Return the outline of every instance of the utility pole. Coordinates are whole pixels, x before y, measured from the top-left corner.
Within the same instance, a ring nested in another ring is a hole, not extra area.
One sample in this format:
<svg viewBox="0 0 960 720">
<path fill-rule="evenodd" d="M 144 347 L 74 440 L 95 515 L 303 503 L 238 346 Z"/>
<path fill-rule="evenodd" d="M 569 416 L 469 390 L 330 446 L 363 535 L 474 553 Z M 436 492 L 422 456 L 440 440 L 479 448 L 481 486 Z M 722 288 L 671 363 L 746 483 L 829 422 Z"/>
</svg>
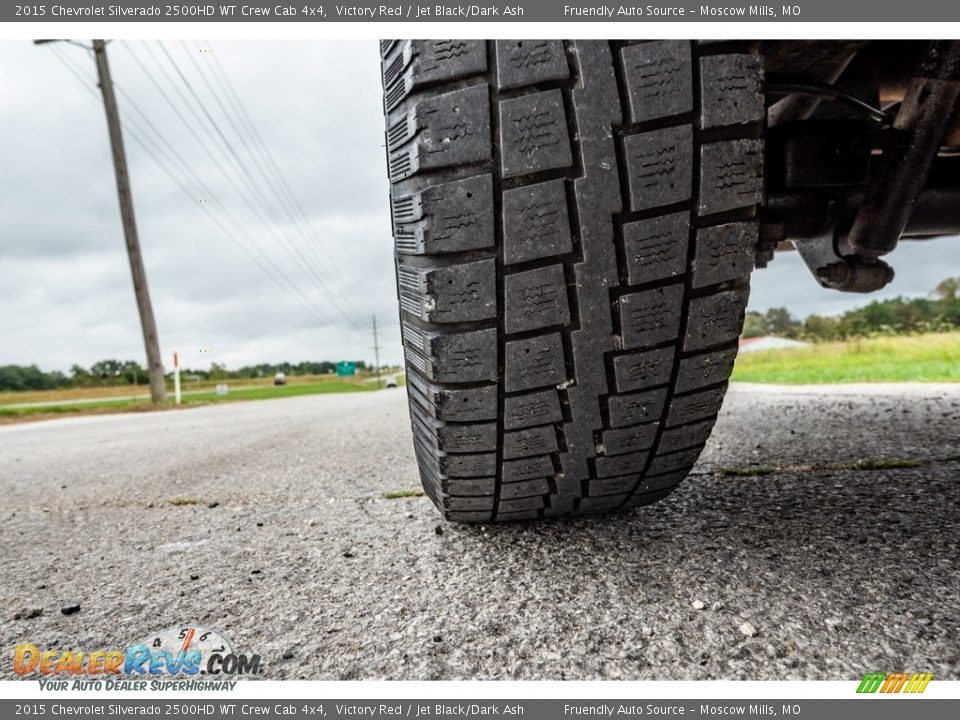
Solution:
<svg viewBox="0 0 960 720">
<path fill-rule="evenodd" d="M 375 359 L 375 369 L 377 381 L 377 388 L 381 389 L 381 378 L 379 356 L 379 351 L 376 316 L 373 314 L 372 319 L 374 343 Z"/>
<path fill-rule="evenodd" d="M 124 148 L 119 115 L 107 58 L 105 40 L 93 40 L 93 49 L 96 61 L 100 87 L 104 102 L 115 172 L 124 233 L 146 352 L 151 399 L 155 403 L 162 403 L 166 397 L 164 372 L 159 349 L 158 334 L 151 304 L 135 221 L 131 189 Z"/>
</svg>

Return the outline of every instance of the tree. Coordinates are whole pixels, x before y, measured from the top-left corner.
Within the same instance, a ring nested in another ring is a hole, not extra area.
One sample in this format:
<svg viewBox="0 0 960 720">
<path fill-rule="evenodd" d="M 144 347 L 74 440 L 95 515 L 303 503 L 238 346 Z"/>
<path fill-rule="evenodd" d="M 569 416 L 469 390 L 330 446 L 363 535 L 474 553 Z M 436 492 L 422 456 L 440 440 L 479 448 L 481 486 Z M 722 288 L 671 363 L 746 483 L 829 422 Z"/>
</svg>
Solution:
<svg viewBox="0 0 960 720">
<path fill-rule="evenodd" d="M 146 371 L 135 361 L 130 360 L 123 363 L 120 371 L 121 375 L 126 382 L 130 384 L 137 385 L 147 382 L 148 379 Z"/>
<path fill-rule="evenodd" d="M 836 340 L 841 338 L 841 324 L 838 318 L 826 317 L 814 314 L 807 317 L 803 325 L 804 335 L 810 338 L 818 340 Z"/>
<path fill-rule="evenodd" d="M 765 317 L 761 312 L 751 310 L 746 313 L 742 336 L 748 338 L 763 336 L 769 334 L 769 327 Z"/>
<path fill-rule="evenodd" d="M 940 282 L 933 292 L 934 298 L 947 304 L 952 304 L 957 302 L 960 297 L 960 276 L 953 278 L 948 278 Z"/>
<path fill-rule="evenodd" d="M 102 384 L 107 384 L 109 385 L 116 384 L 117 380 L 121 373 L 123 367 L 123 363 L 115 359 L 108 359 L 95 362 L 90 369 L 91 375 L 95 378 L 99 378 Z"/>
<path fill-rule="evenodd" d="M 70 380 L 72 386 L 79 387 L 85 387 L 92 384 L 92 376 L 88 370 L 76 364 L 71 366 L 70 373 Z"/>
<path fill-rule="evenodd" d="M 62 373 L 57 372 L 49 373 L 42 372 L 36 365 L 26 366 L 7 365 L 9 366 L 0 366 L 0 391 L 24 391 L 53 389 L 60 386 L 65 379 Z"/>
<path fill-rule="evenodd" d="M 800 328 L 800 324 L 789 312 L 784 306 L 777 308 L 771 308 L 767 310 L 765 317 L 769 333 L 771 334 L 789 337 L 795 335 Z"/>
</svg>

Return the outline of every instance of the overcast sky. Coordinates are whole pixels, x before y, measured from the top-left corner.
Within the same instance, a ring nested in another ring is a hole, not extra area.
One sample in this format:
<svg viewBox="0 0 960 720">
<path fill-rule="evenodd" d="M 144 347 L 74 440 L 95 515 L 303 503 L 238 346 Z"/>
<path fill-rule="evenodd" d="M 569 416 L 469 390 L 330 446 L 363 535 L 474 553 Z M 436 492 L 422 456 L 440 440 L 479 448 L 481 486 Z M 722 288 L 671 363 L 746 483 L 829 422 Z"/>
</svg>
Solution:
<svg viewBox="0 0 960 720">
<path fill-rule="evenodd" d="M 193 100 L 189 109 L 148 51 L 160 60 L 187 98 L 191 96 L 155 43 L 117 41 L 108 47 L 121 107 L 152 137 L 149 126 L 132 109 L 131 100 L 163 135 L 176 150 L 224 208 L 247 229 L 247 237 L 221 231 L 200 204 L 211 201 L 173 161 L 174 174 L 192 190 L 189 196 L 128 134 L 127 145 L 139 229 L 165 365 L 176 349 L 187 366 L 353 358 L 373 360 L 370 318 L 375 314 L 381 326 L 382 361 L 401 362 L 389 224 L 377 48 L 375 42 L 217 42 L 209 45 L 227 75 L 317 235 L 276 215 L 280 204 L 257 178 L 258 198 L 271 198 L 259 220 L 212 158 L 228 170 L 235 161 L 210 138 L 203 149 L 135 60 L 141 59 L 188 120 L 203 109 Z M 0 41 L 0 338 L 0 364 L 36 364 L 47 370 L 89 365 L 102 358 L 142 359 L 144 354 L 123 239 L 102 105 L 58 59 L 57 51 L 92 81 L 95 73 L 91 54 L 73 45 L 36 47 L 26 41 Z M 786 304 L 795 315 L 838 312 L 867 300 L 818 288 L 794 253 L 782 253 L 766 271 L 755 274 L 751 304 L 756 310 Z M 881 296 L 926 294 L 941 278 L 960 274 L 960 242 L 907 243 L 893 257 L 898 279 Z M 257 167 L 192 62 L 197 61 L 229 110 L 210 54 L 172 40 L 164 45 L 255 178 Z M 297 290 L 288 294 L 233 242 L 245 245 L 277 279 L 277 273 L 253 247 L 261 247 Z M 239 170 L 229 177 L 249 196 Z M 155 154 L 169 152 L 165 145 L 150 145 Z M 193 122 L 194 131 L 206 140 L 205 130 Z M 206 209 L 222 218 L 212 203 Z"/>
</svg>

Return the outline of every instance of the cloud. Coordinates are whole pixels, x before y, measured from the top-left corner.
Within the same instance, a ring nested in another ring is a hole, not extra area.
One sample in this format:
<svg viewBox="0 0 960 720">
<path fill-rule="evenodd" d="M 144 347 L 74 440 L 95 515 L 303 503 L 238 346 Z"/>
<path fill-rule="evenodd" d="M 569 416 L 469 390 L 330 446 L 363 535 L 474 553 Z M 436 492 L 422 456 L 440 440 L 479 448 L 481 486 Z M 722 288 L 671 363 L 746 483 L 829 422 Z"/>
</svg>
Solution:
<svg viewBox="0 0 960 720">
<path fill-rule="evenodd" d="M 272 360 L 372 358 L 371 317 L 376 313 L 381 326 L 382 357 L 391 362 L 401 361 L 390 233 L 377 50 L 373 42 L 217 42 L 211 46 L 248 113 L 270 157 L 252 140 L 242 145 L 248 129 L 207 53 L 192 43 L 164 43 L 190 84 L 178 77 L 156 43 L 114 42 L 108 48 L 127 128 L 125 137 L 141 243 L 164 357 L 179 349 L 189 364 L 191 349 L 214 348 L 196 363 L 223 362 L 232 365 Z M 5 152 L 5 171 L 0 178 L 0 332 L 17 342 L 5 343 L 0 363 L 37 363 L 52 370 L 105 357 L 143 357 L 143 348 L 123 239 L 102 105 L 57 59 L 57 53 L 92 83 L 94 68 L 90 54 L 74 46 L 36 47 L 26 42 L 1 42 L 0 65 L 19 69 L 5 78 L 6 101 L 0 109 L 0 133 L 16 141 Z M 202 109 L 211 113 L 237 153 L 226 152 Z M 194 191 L 188 196 L 152 156 L 161 157 L 179 181 Z M 296 200 L 291 200 L 272 174 L 275 162 Z M 226 233 L 212 221 L 201 202 L 229 229 Z M 154 80 L 176 104 L 180 115 L 170 107 Z M 262 269 L 237 246 L 242 244 L 267 270 Z M 134 134 L 146 140 L 148 152 L 135 141 Z M 275 196 L 264 176 L 280 191 Z M 190 87 L 203 101 L 195 103 Z"/>
</svg>

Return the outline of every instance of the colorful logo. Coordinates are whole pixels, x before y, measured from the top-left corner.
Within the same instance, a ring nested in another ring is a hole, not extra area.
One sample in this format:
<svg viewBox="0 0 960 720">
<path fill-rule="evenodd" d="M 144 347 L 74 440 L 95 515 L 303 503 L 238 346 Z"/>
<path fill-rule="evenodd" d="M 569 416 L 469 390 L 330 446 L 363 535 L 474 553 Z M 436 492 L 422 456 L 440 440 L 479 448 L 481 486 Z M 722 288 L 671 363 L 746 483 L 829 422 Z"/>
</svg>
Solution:
<svg viewBox="0 0 960 720">
<path fill-rule="evenodd" d="M 41 650 L 33 643 L 22 643 L 17 645 L 14 652 L 14 672 L 21 676 L 36 674 L 43 676 L 120 676 L 149 678 L 163 676 L 191 677 L 200 676 L 228 676 L 260 673 L 261 656 L 257 654 L 248 655 L 235 653 L 231 642 L 217 631 L 197 626 L 181 626 L 165 629 L 131 644 L 124 649 L 101 649 L 90 652 L 67 650 Z"/>
<path fill-rule="evenodd" d="M 923 693 L 934 676 L 930 673 L 915 673 L 911 674 L 903 672 L 893 673 L 881 673 L 867 673 L 862 680 L 856 691 L 858 693 L 882 693 L 886 694 L 897 693 L 917 694 Z"/>
</svg>

